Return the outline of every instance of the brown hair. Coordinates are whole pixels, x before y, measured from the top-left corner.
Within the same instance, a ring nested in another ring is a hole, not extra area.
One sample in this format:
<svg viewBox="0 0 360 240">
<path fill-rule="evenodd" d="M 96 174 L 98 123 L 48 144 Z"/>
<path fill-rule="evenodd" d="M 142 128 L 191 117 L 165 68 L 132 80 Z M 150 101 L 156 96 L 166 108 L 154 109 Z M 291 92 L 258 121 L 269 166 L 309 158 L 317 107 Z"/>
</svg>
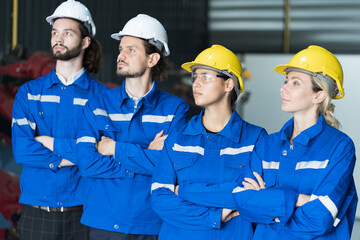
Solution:
<svg viewBox="0 0 360 240">
<path fill-rule="evenodd" d="M 152 77 L 153 80 L 157 79 L 161 81 L 164 80 L 165 76 L 166 78 L 168 74 L 166 70 L 166 69 L 171 66 L 170 62 L 169 61 L 158 49 L 155 45 L 149 43 L 148 41 L 144 40 L 143 39 L 146 54 L 149 55 L 155 53 L 156 53 L 160 54 L 160 58 L 157 64 L 151 69 Z"/>
<path fill-rule="evenodd" d="M 88 37 L 92 40 L 89 46 L 85 51 L 83 61 L 83 67 L 87 69 L 89 72 L 94 73 L 96 74 L 99 70 L 101 65 L 102 59 L 102 49 L 100 44 L 95 38 L 91 38 L 90 35 L 89 31 L 84 25 L 82 22 L 78 21 L 79 23 L 79 27 L 81 34 L 82 39 L 86 38 L 84 37 Z"/>
</svg>

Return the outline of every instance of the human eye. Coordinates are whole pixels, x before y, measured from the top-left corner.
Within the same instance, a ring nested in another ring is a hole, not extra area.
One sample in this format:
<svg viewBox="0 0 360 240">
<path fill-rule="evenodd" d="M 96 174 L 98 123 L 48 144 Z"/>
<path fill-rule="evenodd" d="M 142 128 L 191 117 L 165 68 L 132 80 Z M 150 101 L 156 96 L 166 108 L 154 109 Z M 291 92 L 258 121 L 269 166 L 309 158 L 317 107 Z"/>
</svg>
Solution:
<svg viewBox="0 0 360 240">
<path fill-rule="evenodd" d="M 206 82 L 210 82 L 212 79 L 212 75 L 210 74 L 204 74 L 203 76 L 203 80 Z"/>
<path fill-rule="evenodd" d="M 299 86 L 300 84 L 301 83 L 297 80 L 295 80 L 295 82 L 294 80 L 292 84 L 295 86 Z"/>
<path fill-rule="evenodd" d="M 56 31 L 52 31 L 51 34 L 52 36 L 56 36 L 57 34 L 57 32 Z"/>
</svg>

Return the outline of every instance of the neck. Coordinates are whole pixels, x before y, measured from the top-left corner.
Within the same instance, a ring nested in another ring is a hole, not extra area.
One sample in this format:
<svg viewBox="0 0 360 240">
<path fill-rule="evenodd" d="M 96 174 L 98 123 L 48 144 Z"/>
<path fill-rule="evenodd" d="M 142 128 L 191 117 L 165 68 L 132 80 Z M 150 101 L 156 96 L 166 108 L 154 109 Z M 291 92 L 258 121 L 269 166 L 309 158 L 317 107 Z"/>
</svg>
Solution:
<svg viewBox="0 0 360 240">
<path fill-rule="evenodd" d="M 203 126 L 208 130 L 214 132 L 220 132 L 226 125 L 229 121 L 231 117 L 232 113 L 232 111 L 230 107 L 226 108 L 226 107 L 210 107 L 206 108 L 203 116 L 202 119 Z"/>
<path fill-rule="evenodd" d="M 81 58 L 77 57 L 66 61 L 58 60 L 56 62 L 56 72 L 60 74 L 64 77 L 66 81 L 70 78 L 70 76 L 79 71 L 83 68 L 82 63 L 82 56 Z"/>
<path fill-rule="evenodd" d="M 133 96 L 138 98 L 142 97 L 151 90 L 153 83 L 153 81 L 150 75 L 148 74 L 144 74 L 143 76 L 136 78 L 126 78 L 125 85 L 126 88 L 129 93 Z"/>
<path fill-rule="evenodd" d="M 318 114 L 314 112 L 311 112 L 307 114 L 295 114 L 294 112 L 294 127 L 290 141 L 292 144 L 292 139 L 293 139 L 302 132 L 307 129 L 316 124 L 316 123 L 318 119 Z"/>
</svg>

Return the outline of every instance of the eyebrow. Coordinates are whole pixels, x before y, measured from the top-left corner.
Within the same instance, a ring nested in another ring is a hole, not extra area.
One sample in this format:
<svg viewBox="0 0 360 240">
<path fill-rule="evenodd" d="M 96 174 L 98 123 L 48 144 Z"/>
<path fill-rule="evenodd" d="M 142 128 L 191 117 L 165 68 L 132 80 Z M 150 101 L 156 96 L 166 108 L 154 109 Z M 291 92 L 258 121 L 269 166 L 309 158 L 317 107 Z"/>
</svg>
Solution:
<svg viewBox="0 0 360 240">
<path fill-rule="evenodd" d="M 66 28 L 61 31 L 70 31 L 76 33 L 76 31 L 70 28 Z M 52 31 L 60 31 L 58 29 L 54 28 L 52 28 Z"/>
</svg>

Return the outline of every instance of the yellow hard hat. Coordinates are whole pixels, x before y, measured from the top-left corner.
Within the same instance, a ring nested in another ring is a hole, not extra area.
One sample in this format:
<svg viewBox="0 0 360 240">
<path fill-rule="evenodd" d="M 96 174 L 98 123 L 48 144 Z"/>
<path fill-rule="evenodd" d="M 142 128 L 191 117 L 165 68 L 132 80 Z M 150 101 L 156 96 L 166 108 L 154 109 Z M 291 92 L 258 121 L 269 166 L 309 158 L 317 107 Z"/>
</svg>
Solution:
<svg viewBox="0 0 360 240">
<path fill-rule="evenodd" d="M 215 71 L 220 72 L 233 79 L 238 88 L 240 93 L 244 91 L 244 86 L 242 78 L 242 67 L 240 61 L 234 53 L 228 49 L 220 45 L 212 45 L 212 47 L 206 49 L 199 54 L 194 61 L 182 64 L 182 68 L 189 72 L 191 72 L 197 68 L 199 68 L 202 66 L 212 69 Z M 236 82 L 240 83 L 237 85 Z"/>
<path fill-rule="evenodd" d="M 339 99 L 344 96 L 343 81 L 343 71 L 340 63 L 336 57 L 332 53 L 325 49 L 319 46 L 312 45 L 305 49 L 299 52 L 292 58 L 288 64 L 280 65 L 276 66 L 274 70 L 279 73 L 286 76 L 287 74 L 287 69 L 291 68 L 295 68 L 304 70 L 313 73 L 320 73 L 326 77 L 327 76 L 331 77 L 331 79 L 335 81 L 338 91 L 339 92 L 332 97 L 335 99 Z"/>
</svg>

